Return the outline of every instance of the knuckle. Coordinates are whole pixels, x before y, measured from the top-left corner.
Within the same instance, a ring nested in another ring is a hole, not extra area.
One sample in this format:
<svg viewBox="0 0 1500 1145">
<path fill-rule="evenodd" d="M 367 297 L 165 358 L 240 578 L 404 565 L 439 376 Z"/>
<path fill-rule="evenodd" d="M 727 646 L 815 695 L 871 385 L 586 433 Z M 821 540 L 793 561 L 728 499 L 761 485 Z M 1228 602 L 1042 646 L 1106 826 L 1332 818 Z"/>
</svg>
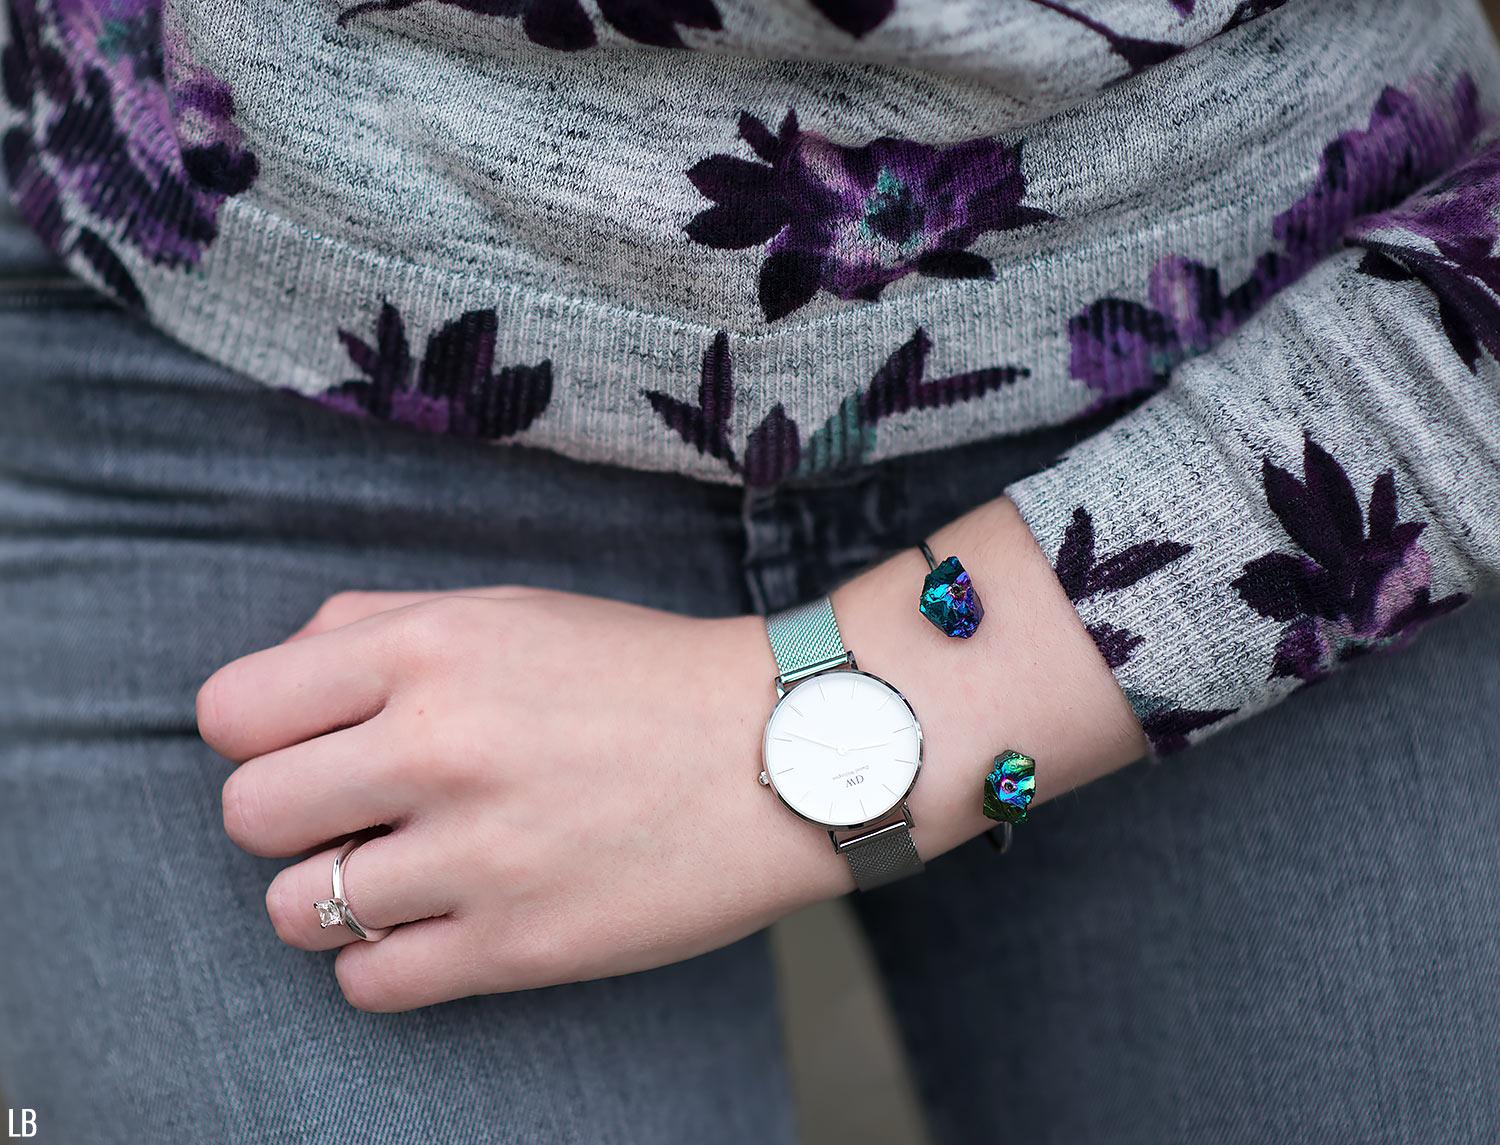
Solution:
<svg viewBox="0 0 1500 1145">
<path fill-rule="evenodd" d="M 312 627 L 320 631 L 324 631 L 341 627 L 369 613 L 371 593 L 354 590 L 345 590 L 326 598 L 313 617 Z"/>
<path fill-rule="evenodd" d="M 464 598 L 441 598 L 413 607 L 403 618 L 400 637 L 408 654 L 430 661 L 450 656 L 460 646 L 479 621 L 478 609 L 484 603 Z"/>
</svg>

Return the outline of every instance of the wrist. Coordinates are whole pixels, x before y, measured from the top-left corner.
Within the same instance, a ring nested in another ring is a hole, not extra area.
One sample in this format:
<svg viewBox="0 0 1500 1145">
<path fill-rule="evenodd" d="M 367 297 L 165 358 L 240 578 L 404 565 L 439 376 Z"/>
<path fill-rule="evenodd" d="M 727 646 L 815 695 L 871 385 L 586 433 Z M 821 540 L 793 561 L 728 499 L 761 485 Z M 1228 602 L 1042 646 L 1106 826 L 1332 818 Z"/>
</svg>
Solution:
<svg viewBox="0 0 1500 1145">
<path fill-rule="evenodd" d="M 753 615 L 708 622 L 718 628 L 713 643 L 723 650 L 725 679 L 733 683 L 719 691 L 719 726 L 729 733 L 716 756 L 728 763 L 728 774 L 723 780 L 737 810 L 725 835 L 742 866 L 743 885 L 764 888 L 771 900 L 765 909 L 772 918 L 855 889 L 849 867 L 833 848 L 827 832 L 798 817 L 756 779 L 763 768 L 763 739 L 767 720 L 775 705 L 778 667 L 771 651 L 764 618 Z"/>
<path fill-rule="evenodd" d="M 919 852 L 929 859 L 995 825 L 981 811 L 982 781 L 995 755 L 1010 747 L 1037 758 L 1035 804 L 1091 780 L 1143 755 L 1147 744 L 1124 697 L 1043 554 L 1013 505 L 1002 497 L 938 531 L 928 542 L 939 559 L 956 552 L 972 575 L 987 612 L 976 633 L 965 641 L 946 637 L 919 615 L 916 602 L 928 566 L 916 548 L 903 551 L 844 585 L 832 595 L 845 643 L 857 653 L 861 667 L 893 681 L 910 700 L 924 730 L 924 765 L 910 798 Z"/>
</svg>

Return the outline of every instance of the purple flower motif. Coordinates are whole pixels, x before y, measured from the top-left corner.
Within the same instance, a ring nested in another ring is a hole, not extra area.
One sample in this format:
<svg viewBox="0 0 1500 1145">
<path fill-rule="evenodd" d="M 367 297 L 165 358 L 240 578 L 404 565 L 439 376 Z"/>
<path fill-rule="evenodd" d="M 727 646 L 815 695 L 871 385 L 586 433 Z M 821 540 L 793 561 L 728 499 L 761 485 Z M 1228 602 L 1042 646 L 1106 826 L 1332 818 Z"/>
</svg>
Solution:
<svg viewBox="0 0 1500 1145">
<path fill-rule="evenodd" d="M 420 365 L 413 360 L 400 312 L 386 301 L 377 320 L 373 345 L 344 329 L 338 332 L 349 358 L 364 376 L 332 387 L 313 398 L 319 403 L 347 413 L 405 425 L 422 431 L 490 441 L 512 436 L 529 427 L 548 407 L 552 393 L 551 363 L 545 360 L 534 366 L 494 367 L 498 319 L 494 310 L 472 310 L 431 333 Z"/>
<path fill-rule="evenodd" d="M 0 59 L 6 101 L 24 118 L 2 141 L 6 172 L 22 215 L 58 254 L 79 254 L 121 300 L 139 305 L 140 296 L 115 248 L 128 245 L 153 264 L 169 267 L 194 266 L 217 234 L 218 212 L 225 199 L 250 187 L 258 166 L 233 121 L 234 103 L 227 86 L 185 56 L 175 24 L 163 21 L 160 0 L 8 0 L 9 37 Z"/>
<path fill-rule="evenodd" d="M 1500 141 L 1489 145 L 1421 195 L 1395 209 L 1364 221 L 1358 240 L 1369 252 L 1360 268 L 1371 274 L 1394 280 L 1419 279 L 1437 296 L 1441 323 L 1456 353 L 1474 371 L 1477 367 L 1481 347 L 1500 359 L 1500 259 L 1493 254 L 1500 237 L 1495 215 L 1500 206 Z M 1414 244 L 1369 237 L 1393 228 L 1426 239 L 1434 249 L 1429 250 Z"/>
<path fill-rule="evenodd" d="M 1324 256 L 1344 238 L 1352 223 L 1403 201 L 1458 160 L 1481 126 L 1476 85 L 1467 73 L 1458 80 L 1446 102 L 1424 99 L 1394 88 L 1385 88 L 1372 110 L 1367 130 L 1344 133 L 1325 148 L 1315 186 L 1274 221 L 1273 232 L 1288 255 L 1301 269 Z"/>
<path fill-rule="evenodd" d="M 656 390 L 643 394 L 660 420 L 700 453 L 722 461 L 751 487 L 770 487 L 792 476 L 804 477 L 863 462 L 876 446 L 876 428 L 884 419 L 915 409 L 939 408 L 978 397 L 1016 381 L 1028 372 L 1018 367 L 995 367 L 926 380 L 925 363 L 932 341 L 920 327 L 912 338 L 894 351 L 863 390 L 847 398 L 832 416 L 805 438 L 794 420 L 778 402 L 748 435 L 743 456 L 737 453 L 730 438 L 734 391 L 728 334 L 720 331 L 703 355 L 696 405 Z"/>
<path fill-rule="evenodd" d="M 655 47 L 685 48 L 678 26 L 718 31 L 722 28 L 721 16 L 713 0 L 596 0 L 600 16 L 609 26 L 632 41 Z M 432 0 L 481 16 L 520 19 L 527 39 L 540 46 L 565 51 L 576 51 L 594 47 L 597 39 L 593 21 L 578 0 Z M 364 0 L 340 12 L 338 23 L 343 26 L 356 17 L 372 11 L 397 11 L 415 6 L 424 0 Z"/>
<path fill-rule="evenodd" d="M 813 4 L 828 20 L 853 37 L 860 38 L 877 28 L 889 17 L 896 7 L 896 0 L 810 0 Z"/>
<path fill-rule="evenodd" d="M 1075 509 L 1054 563 L 1054 570 L 1070 601 L 1076 604 L 1093 597 L 1119 592 L 1154 574 L 1191 551 L 1191 545 L 1167 540 L 1139 542 L 1102 559 L 1097 558 L 1094 526 L 1090 513 L 1081 506 Z M 1089 632 L 1112 671 L 1124 665 L 1145 639 L 1124 628 L 1106 623 L 1087 624 Z"/>
<path fill-rule="evenodd" d="M 1097 393 L 1093 409 L 1163 385 L 1177 364 L 1204 351 L 1241 326 L 1264 303 L 1337 248 L 1354 222 L 1407 198 L 1454 161 L 1478 132 L 1477 96 L 1473 81 L 1463 76 L 1446 103 L 1420 99 L 1408 93 L 1386 88 L 1375 104 L 1367 128 L 1343 133 L 1324 149 L 1316 182 L 1306 193 L 1272 221 L 1272 232 L 1280 247 L 1262 254 L 1242 283 L 1226 291 L 1217 269 L 1174 255 L 1156 264 L 1147 283 L 1148 303 L 1109 297 L 1095 301 L 1069 321 L 1070 373 Z"/>
<path fill-rule="evenodd" d="M 1018 228 L 1052 218 L 1048 213 L 1021 204 L 1026 190 L 1020 148 L 988 137 L 942 146 L 885 136 L 859 147 L 845 147 L 801 128 L 790 110 L 776 133 L 749 113 L 741 113 L 738 132 L 760 162 L 720 153 L 707 157 L 686 172 L 695 187 L 714 204 L 694 217 L 684 228 L 694 242 L 721 249 L 767 248 L 759 279 L 759 301 L 769 322 L 801 309 L 821 289 L 843 299 L 876 300 L 887 285 L 912 273 L 945 278 L 993 278 L 990 261 L 967 249 L 981 234 Z"/>
<path fill-rule="evenodd" d="M 1308 682 L 1323 677 L 1341 662 L 1372 650 L 1405 644 L 1423 624 L 1462 605 L 1469 598 L 1461 592 L 1432 600 L 1430 556 L 1417 541 L 1425 523 L 1398 521 L 1394 472 L 1388 469 L 1375 479 L 1367 513 L 1362 512 L 1356 491 L 1342 466 L 1307 435 L 1304 442 L 1303 479 L 1264 460 L 1263 483 L 1267 502 L 1299 552 L 1272 552 L 1248 562 L 1232 586 L 1256 613 L 1286 625 L 1276 651 L 1269 678 L 1288 677 Z"/>
</svg>

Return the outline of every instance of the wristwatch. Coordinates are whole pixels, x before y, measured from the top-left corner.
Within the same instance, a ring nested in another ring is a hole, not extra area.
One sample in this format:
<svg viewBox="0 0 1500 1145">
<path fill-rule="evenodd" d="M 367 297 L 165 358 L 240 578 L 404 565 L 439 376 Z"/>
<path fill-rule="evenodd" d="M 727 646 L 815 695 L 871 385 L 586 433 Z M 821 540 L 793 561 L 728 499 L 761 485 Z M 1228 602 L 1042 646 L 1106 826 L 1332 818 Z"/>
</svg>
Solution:
<svg viewBox="0 0 1500 1145">
<path fill-rule="evenodd" d="M 836 852 L 846 857 L 858 888 L 866 891 L 924 869 L 910 834 L 913 824 L 907 801 L 922 766 L 923 735 L 917 717 L 902 694 L 884 680 L 858 669 L 853 654 L 844 646 L 830 600 L 826 597 L 767 617 L 767 632 L 779 672 L 775 684 L 778 700 L 768 720 L 763 739 L 763 768 L 758 778 L 796 815 L 827 830 Z"/>
</svg>

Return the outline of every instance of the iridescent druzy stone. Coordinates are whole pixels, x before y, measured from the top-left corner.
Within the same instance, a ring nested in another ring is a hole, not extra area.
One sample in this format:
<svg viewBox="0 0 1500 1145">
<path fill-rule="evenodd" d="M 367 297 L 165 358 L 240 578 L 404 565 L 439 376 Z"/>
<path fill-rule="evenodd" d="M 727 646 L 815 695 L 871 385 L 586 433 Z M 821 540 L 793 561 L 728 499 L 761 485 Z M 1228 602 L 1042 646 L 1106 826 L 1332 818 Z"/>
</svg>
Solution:
<svg viewBox="0 0 1500 1145">
<path fill-rule="evenodd" d="M 949 637 L 967 638 L 973 634 L 984 615 L 983 606 L 968 574 L 956 556 L 950 556 L 930 571 L 925 580 L 919 606 L 920 613 Z"/>
<path fill-rule="evenodd" d="M 986 777 L 983 800 L 983 813 L 990 818 L 1004 823 L 1019 824 L 1024 822 L 1034 793 L 1034 774 L 1035 760 L 1021 753 L 1008 750 L 995 758 L 993 768 Z"/>
</svg>

